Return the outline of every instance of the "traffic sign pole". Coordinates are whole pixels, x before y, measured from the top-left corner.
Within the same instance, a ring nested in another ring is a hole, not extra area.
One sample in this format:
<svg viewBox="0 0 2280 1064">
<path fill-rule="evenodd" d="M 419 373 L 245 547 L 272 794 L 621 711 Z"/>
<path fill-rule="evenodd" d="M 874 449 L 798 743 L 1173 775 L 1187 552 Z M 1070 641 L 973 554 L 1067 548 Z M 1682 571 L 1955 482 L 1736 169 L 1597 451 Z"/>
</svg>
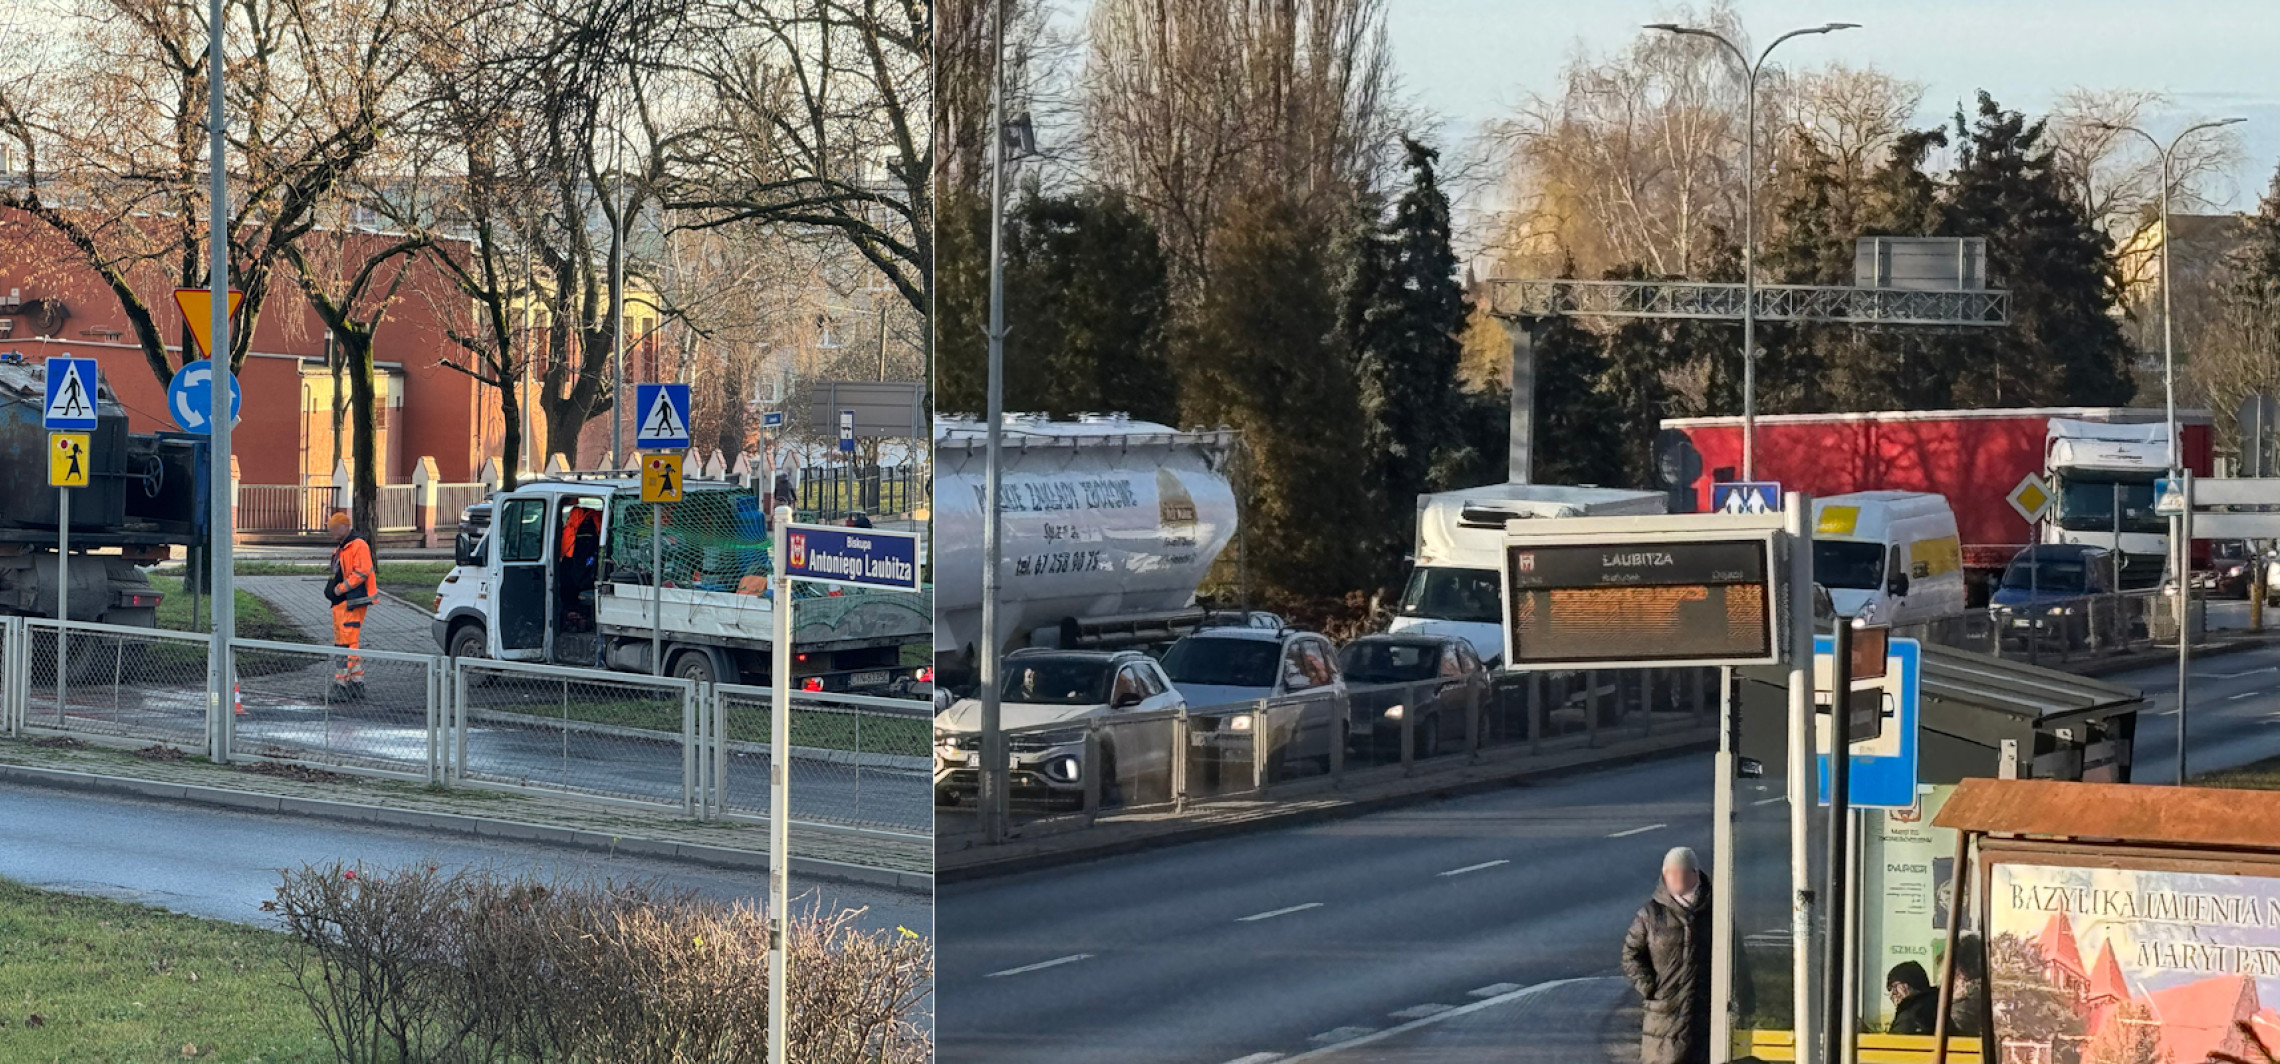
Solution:
<svg viewBox="0 0 2280 1064">
<path fill-rule="evenodd" d="M 1829 809 L 1826 829 L 1827 855 L 1825 906 L 1830 913 L 1839 914 L 1824 942 L 1825 1061 L 1836 1064 L 1852 1061 L 1850 1047 L 1846 1044 L 1845 987 L 1850 975 L 1845 966 L 1846 943 L 1852 932 L 1841 917 L 1848 909 L 1846 902 L 1850 884 L 1845 861 L 1849 852 L 1851 739 L 1850 730 L 1853 633 L 1849 618 L 1839 615 L 1833 626 L 1831 713 L 1829 721 Z"/>
<path fill-rule="evenodd" d="M 789 1064 L 788 1039 L 786 915 L 788 911 L 788 825 L 790 814 L 787 763 L 790 749 L 789 724 L 792 661 L 793 597 L 788 555 L 793 511 L 786 505 L 775 508 L 773 563 L 774 626 L 771 669 L 771 724 L 769 844 L 769 1061 L 773 1064 Z"/>
<path fill-rule="evenodd" d="M 662 514 L 664 503 L 651 503 L 652 531 L 652 608 L 651 612 L 652 632 L 651 662 L 653 675 L 663 675 L 662 644 L 662 588 L 664 583 L 662 564 Z"/>
<path fill-rule="evenodd" d="M 67 487 L 58 487 L 59 528 L 58 589 L 58 626 L 56 656 L 56 693 L 58 724 L 62 723 L 65 715 L 68 669 L 66 660 L 69 636 L 68 626 L 61 622 L 68 622 L 68 603 L 70 586 L 68 576 L 70 510 L 69 505 L 71 490 Z"/>
<path fill-rule="evenodd" d="M 2177 784 L 2182 788 L 2188 781 L 2187 747 L 2191 644 L 2191 556 L 2193 475 L 2190 469 L 2183 469 L 2180 475 L 2183 504 L 2172 523 L 2176 556 L 2178 649 L 2177 662 Z"/>
<path fill-rule="evenodd" d="M 1814 1044 L 1811 982 L 1813 897 L 1809 854 L 1810 814 L 1814 784 L 1812 750 L 1813 699 L 1812 678 L 1815 629 L 1812 563 L 1814 526 L 1809 493 L 1788 493 L 1784 515 L 1791 552 L 1790 603 L 1791 642 L 1788 681 L 1788 782 L 1792 900 L 1791 915 L 1794 1043 L 1803 1057 Z"/>
</svg>

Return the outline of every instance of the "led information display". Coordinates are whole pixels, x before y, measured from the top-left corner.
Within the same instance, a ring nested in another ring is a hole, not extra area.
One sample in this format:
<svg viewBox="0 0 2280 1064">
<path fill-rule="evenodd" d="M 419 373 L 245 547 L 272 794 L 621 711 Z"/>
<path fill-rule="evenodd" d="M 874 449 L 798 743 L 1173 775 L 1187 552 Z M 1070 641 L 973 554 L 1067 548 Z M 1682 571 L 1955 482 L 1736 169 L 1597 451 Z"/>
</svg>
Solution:
<svg viewBox="0 0 2280 1064">
<path fill-rule="evenodd" d="M 1672 662 L 1750 663 L 1776 659 L 1768 541 L 1759 538 L 1699 541 L 1653 541 L 1583 545 L 1514 545 L 1507 547 L 1508 663 L 1524 667 L 1603 663 Z"/>
</svg>

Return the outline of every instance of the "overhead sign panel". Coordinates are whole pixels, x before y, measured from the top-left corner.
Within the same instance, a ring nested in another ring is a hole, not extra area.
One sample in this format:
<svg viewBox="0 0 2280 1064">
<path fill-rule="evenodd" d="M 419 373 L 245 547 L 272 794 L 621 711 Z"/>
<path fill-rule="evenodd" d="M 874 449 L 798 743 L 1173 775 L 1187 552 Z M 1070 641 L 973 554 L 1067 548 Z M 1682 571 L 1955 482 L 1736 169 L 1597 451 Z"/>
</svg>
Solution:
<svg viewBox="0 0 2280 1064">
<path fill-rule="evenodd" d="M 689 415 L 690 407 L 689 385 L 664 382 L 660 384 L 637 384 L 635 406 L 639 419 L 636 423 L 635 447 L 645 450 L 686 450 L 690 445 Z"/>
<path fill-rule="evenodd" d="M 785 574 L 795 579 L 862 587 L 908 591 L 919 590 L 919 538 L 916 534 L 795 523 L 789 527 Z"/>
<path fill-rule="evenodd" d="M 44 362 L 46 388 L 43 412 L 43 426 L 50 431 L 87 431 L 96 428 L 99 369 L 95 359 L 52 356 Z"/>
<path fill-rule="evenodd" d="M 842 411 L 853 411 L 857 437 L 922 438 L 930 435 L 931 417 L 921 399 L 921 387 L 917 382 L 821 381 L 813 384 L 810 411 L 810 431 L 820 438 L 835 438 Z"/>
<path fill-rule="evenodd" d="M 1505 660 L 1512 668 L 1541 669 L 1587 666 L 1724 665 L 1772 664 L 1782 660 L 1779 622 L 1781 614 L 1773 532 L 1725 533 L 1706 531 L 1682 535 L 1646 535 L 1579 543 L 1577 536 L 1511 534 L 1505 553 Z"/>
</svg>

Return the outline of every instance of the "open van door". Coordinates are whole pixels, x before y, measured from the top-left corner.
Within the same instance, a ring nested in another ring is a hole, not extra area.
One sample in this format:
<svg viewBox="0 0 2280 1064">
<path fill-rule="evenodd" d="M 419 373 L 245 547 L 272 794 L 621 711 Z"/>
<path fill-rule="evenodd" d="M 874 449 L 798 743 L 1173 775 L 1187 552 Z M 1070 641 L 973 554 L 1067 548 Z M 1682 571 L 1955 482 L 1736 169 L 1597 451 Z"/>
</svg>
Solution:
<svg viewBox="0 0 2280 1064">
<path fill-rule="evenodd" d="M 496 501 L 490 535 L 497 574 L 495 584 L 495 623 L 489 627 L 490 655 L 497 660 L 545 661 L 552 608 L 554 541 L 552 500 L 544 495 L 506 495 Z"/>
</svg>

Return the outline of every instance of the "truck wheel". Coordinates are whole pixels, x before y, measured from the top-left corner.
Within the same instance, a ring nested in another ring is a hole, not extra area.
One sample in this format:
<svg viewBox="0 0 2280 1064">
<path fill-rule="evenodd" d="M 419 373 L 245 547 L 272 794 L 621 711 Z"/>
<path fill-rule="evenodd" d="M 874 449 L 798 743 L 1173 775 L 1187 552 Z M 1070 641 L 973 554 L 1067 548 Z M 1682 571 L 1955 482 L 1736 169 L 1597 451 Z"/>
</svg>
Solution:
<svg viewBox="0 0 2280 1064">
<path fill-rule="evenodd" d="M 451 631 L 447 644 L 447 656 L 452 659 L 463 658 L 487 658 L 487 638 L 485 629 L 478 623 L 462 623 Z"/>
<path fill-rule="evenodd" d="M 715 669 L 711 654 L 701 650 L 683 651 L 674 659 L 670 673 L 674 677 L 700 683 L 712 683 L 715 679 Z"/>
</svg>

